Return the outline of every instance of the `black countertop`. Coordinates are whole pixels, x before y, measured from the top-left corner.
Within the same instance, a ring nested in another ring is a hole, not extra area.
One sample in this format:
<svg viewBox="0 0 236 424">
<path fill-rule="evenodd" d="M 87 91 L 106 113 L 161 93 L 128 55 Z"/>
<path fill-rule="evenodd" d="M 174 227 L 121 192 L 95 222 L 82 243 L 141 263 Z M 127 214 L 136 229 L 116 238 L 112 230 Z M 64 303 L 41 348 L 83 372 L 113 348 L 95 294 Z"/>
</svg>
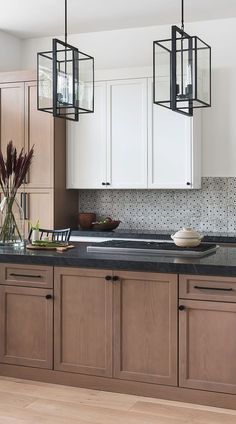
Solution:
<svg viewBox="0 0 236 424">
<path fill-rule="evenodd" d="M 93 237 L 116 238 L 127 238 L 150 239 L 169 240 L 172 238 L 169 236 L 179 230 L 168 231 L 158 230 L 157 231 L 151 230 L 141 230 L 121 229 L 117 229 L 112 231 L 85 230 L 80 229 L 72 231 L 72 236 Z M 236 233 L 222 233 L 212 232 L 204 233 L 203 231 L 204 238 L 204 242 L 221 243 L 236 243 Z"/>
<path fill-rule="evenodd" d="M 139 256 L 96 253 L 87 253 L 86 247 L 92 243 L 73 243 L 75 248 L 62 253 L 51 251 L 33 251 L 25 249 L 19 250 L 12 248 L 0 247 L 0 262 L 23 264 L 28 264 L 71 267 L 98 268 L 112 270 L 124 270 L 171 273 L 193 274 L 231 276 L 236 276 L 236 248 L 232 247 L 220 247 L 217 252 L 205 257 L 196 259 L 191 258 L 167 257 L 159 255 L 155 256 Z"/>
</svg>

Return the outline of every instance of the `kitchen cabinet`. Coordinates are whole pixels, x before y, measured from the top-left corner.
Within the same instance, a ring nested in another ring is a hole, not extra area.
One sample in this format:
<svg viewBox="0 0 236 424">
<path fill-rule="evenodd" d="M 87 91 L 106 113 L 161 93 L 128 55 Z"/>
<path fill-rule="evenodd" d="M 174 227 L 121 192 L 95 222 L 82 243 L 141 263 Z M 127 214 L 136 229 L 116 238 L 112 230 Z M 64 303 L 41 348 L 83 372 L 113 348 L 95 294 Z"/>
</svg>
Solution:
<svg viewBox="0 0 236 424">
<path fill-rule="evenodd" d="M 107 88 L 106 83 L 102 82 L 95 83 L 95 104 L 94 113 L 80 116 L 80 120 L 78 125 L 68 121 L 67 130 L 67 188 L 79 188 L 83 189 L 96 188 L 100 188 L 105 187 L 101 184 L 107 181 L 106 161 L 107 149 L 107 137 L 106 120 L 107 108 L 106 104 Z"/>
<path fill-rule="evenodd" d="M 201 112 L 195 111 L 194 116 L 190 118 L 153 104 L 152 93 L 152 78 L 145 77 L 114 80 L 97 82 L 95 86 L 95 114 L 82 116 L 79 125 L 68 124 L 67 161 L 67 188 L 96 189 L 102 188 L 117 189 L 147 188 L 152 189 L 192 189 L 201 188 Z"/>
<path fill-rule="evenodd" d="M 42 113 L 37 110 L 37 81 L 25 82 L 25 147 L 28 152 L 34 145 L 34 157 L 27 178 L 27 187 L 40 188 L 53 188 L 54 178 L 54 160 L 53 156 L 54 152 L 54 129 L 55 121 L 49 113 Z"/>
<path fill-rule="evenodd" d="M 101 376 L 112 376 L 112 282 L 105 277 L 112 273 L 104 270 L 86 270 L 77 268 L 73 269 L 67 268 L 55 268 L 55 313 L 54 317 L 55 333 L 55 343 L 54 347 L 55 357 L 54 362 L 56 370 Z"/>
<path fill-rule="evenodd" d="M 53 203 L 53 190 L 41 189 L 28 189 L 28 185 L 25 190 L 21 195 L 21 205 L 24 212 L 25 224 L 25 235 L 27 239 L 30 228 L 31 223 L 36 223 L 39 219 L 41 228 L 49 229 L 54 227 L 54 208 L 52 207 Z"/>
<path fill-rule="evenodd" d="M 102 270 L 88 270 L 55 268 L 55 366 L 57 370 L 113 377 L 121 379 L 172 385 L 177 385 L 177 276 L 159 274 L 124 272 L 114 272 Z M 114 328 L 112 324 L 112 316 L 114 316 Z M 111 304 L 114 298 L 114 310 Z M 112 368 L 112 356 L 115 362 Z M 112 345 L 114 349 L 112 354 Z"/>
<path fill-rule="evenodd" d="M 147 82 L 145 78 L 141 79 L 120 80 L 108 82 L 108 95 L 107 106 L 109 113 L 107 124 L 108 135 L 107 152 L 107 183 L 109 188 L 147 188 Z"/>
<path fill-rule="evenodd" d="M 79 125 L 68 124 L 67 165 L 67 188 L 74 188 L 92 189 L 101 188 L 147 188 L 147 79 L 140 79 L 120 80 L 95 83 L 95 113 L 90 116 L 81 116 Z"/>
<path fill-rule="evenodd" d="M 24 84 L 25 83 L 21 82 L 5 83 L 0 84 L 0 113 L 1 117 L 0 136 L 0 144 L 2 152 L 6 152 L 6 147 L 8 143 L 11 139 L 19 152 L 24 146 Z"/>
<path fill-rule="evenodd" d="M 28 232 L 28 219 L 34 223 L 39 219 L 40 225 L 49 228 L 77 227 L 77 221 L 78 201 L 76 192 L 66 189 L 66 122 L 62 119 L 54 119 L 52 115 L 37 110 L 37 92 L 36 73 L 29 71 L 18 71 L 20 72 L 0 73 L 0 92 L 1 96 L 0 105 L 1 122 L 0 137 L 1 150 L 5 151 L 7 144 L 11 139 L 19 152 L 22 147 L 27 151 L 34 145 L 34 157 L 24 185 L 19 192 L 18 197 L 24 210 L 25 217 L 26 237 Z"/>
<path fill-rule="evenodd" d="M 52 290 L 46 289 L 26 287 L 19 287 L 0 285 L 0 363 L 50 369 L 52 368 L 53 354 L 53 311 Z"/>
<path fill-rule="evenodd" d="M 166 108 L 153 104 L 152 100 L 153 96 L 153 83 L 151 78 L 149 78 L 149 99 L 148 103 L 149 107 L 148 144 L 148 187 L 155 189 L 188 189 L 201 187 L 201 113 L 197 109 L 191 118 L 172 111 Z"/>
<path fill-rule="evenodd" d="M 114 376 L 120 379 L 130 380 L 168 385 L 177 386 L 177 278 L 175 275 L 165 274 L 124 272 L 114 272 L 117 280 L 114 285 L 114 362 Z"/>
<path fill-rule="evenodd" d="M 236 355 L 236 340 L 234 336 L 236 323 L 236 298 L 235 294 L 236 282 L 236 277 L 205 276 L 197 275 L 179 275 L 179 293 L 180 297 L 179 304 L 179 370 L 180 386 L 195 389 L 199 389 L 217 392 L 236 394 L 236 370 L 234 359 Z"/>
</svg>

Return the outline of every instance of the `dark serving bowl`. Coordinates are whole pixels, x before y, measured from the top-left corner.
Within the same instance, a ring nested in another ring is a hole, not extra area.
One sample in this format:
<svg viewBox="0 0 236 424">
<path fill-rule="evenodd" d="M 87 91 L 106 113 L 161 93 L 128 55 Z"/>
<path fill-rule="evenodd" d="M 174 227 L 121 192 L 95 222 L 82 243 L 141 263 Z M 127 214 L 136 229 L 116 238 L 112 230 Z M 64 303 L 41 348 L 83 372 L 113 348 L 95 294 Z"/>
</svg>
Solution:
<svg viewBox="0 0 236 424">
<path fill-rule="evenodd" d="M 117 220 L 116 222 L 115 220 L 110 222 L 104 223 L 100 223 L 102 224 L 96 223 L 92 224 L 92 229 L 102 231 L 109 231 L 116 229 L 119 225 L 121 221 Z"/>
</svg>

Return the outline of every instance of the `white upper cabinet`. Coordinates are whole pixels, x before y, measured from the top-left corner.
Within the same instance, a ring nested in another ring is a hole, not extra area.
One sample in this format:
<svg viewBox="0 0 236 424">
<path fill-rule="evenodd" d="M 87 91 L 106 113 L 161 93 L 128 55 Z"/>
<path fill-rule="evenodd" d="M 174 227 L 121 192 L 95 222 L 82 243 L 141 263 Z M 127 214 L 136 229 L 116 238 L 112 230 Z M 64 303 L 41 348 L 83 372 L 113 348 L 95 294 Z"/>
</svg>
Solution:
<svg viewBox="0 0 236 424">
<path fill-rule="evenodd" d="M 81 115 L 79 123 L 68 123 L 67 138 L 67 187 L 77 189 L 141 189 L 145 188 L 154 189 L 185 189 L 200 188 L 201 184 L 201 112 L 194 110 L 194 117 L 188 117 L 153 104 L 152 93 L 152 78 L 133 78 L 99 82 L 95 83 L 95 113 Z"/>
<path fill-rule="evenodd" d="M 108 82 L 107 87 L 108 98 L 107 105 L 109 113 L 107 130 L 108 134 L 107 151 L 107 182 L 111 188 L 147 188 L 147 106 L 147 78 L 141 79 L 133 79 Z"/>
<path fill-rule="evenodd" d="M 80 115 L 79 123 L 68 122 L 67 127 L 67 188 L 71 188 L 92 189 L 101 188 L 103 182 L 105 183 L 107 179 L 106 172 L 106 151 L 107 135 L 106 128 L 107 124 L 106 91 L 106 82 L 97 82 L 95 85 L 95 113 Z"/>
<path fill-rule="evenodd" d="M 201 113 L 198 111 L 194 111 L 194 117 L 189 117 L 172 111 L 166 108 L 153 104 L 152 99 L 152 80 L 150 77 L 149 82 L 149 105 L 148 146 L 148 188 L 179 189 L 183 189 L 200 188 L 201 182 Z"/>
</svg>

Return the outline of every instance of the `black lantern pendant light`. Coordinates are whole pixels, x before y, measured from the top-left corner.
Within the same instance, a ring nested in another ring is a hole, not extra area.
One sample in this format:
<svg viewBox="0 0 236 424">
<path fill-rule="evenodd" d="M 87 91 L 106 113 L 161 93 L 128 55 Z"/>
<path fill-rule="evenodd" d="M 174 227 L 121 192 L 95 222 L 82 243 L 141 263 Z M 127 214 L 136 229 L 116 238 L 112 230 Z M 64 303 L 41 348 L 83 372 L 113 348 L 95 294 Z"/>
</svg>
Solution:
<svg viewBox="0 0 236 424">
<path fill-rule="evenodd" d="M 58 117 L 74 121 L 79 121 L 79 114 L 86 113 L 90 113 L 94 111 L 94 58 L 80 51 L 67 43 L 67 0 L 65 0 L 65 42 L 57 39 L 52 39 L 52 51 L 40 52 L 37 56 L 37 104 L 38 110 L 46 112 L 52 113 L 54 117 Z"/>
<path fill-rule="evenodd" d="M 188 116 L 192 116 L 194 108 L 211 107 L 211 47 L 196 36 L 191 36 L 184 31 L 184 0 L 181 0 L 182 12 L 182 24 L 180 29 L 176 26 L 172 26 L 171 31 L 171 39 L 154 41 L 153 46 L 153 102 L 158 105 L 168 108 Z"/>
</svg>

